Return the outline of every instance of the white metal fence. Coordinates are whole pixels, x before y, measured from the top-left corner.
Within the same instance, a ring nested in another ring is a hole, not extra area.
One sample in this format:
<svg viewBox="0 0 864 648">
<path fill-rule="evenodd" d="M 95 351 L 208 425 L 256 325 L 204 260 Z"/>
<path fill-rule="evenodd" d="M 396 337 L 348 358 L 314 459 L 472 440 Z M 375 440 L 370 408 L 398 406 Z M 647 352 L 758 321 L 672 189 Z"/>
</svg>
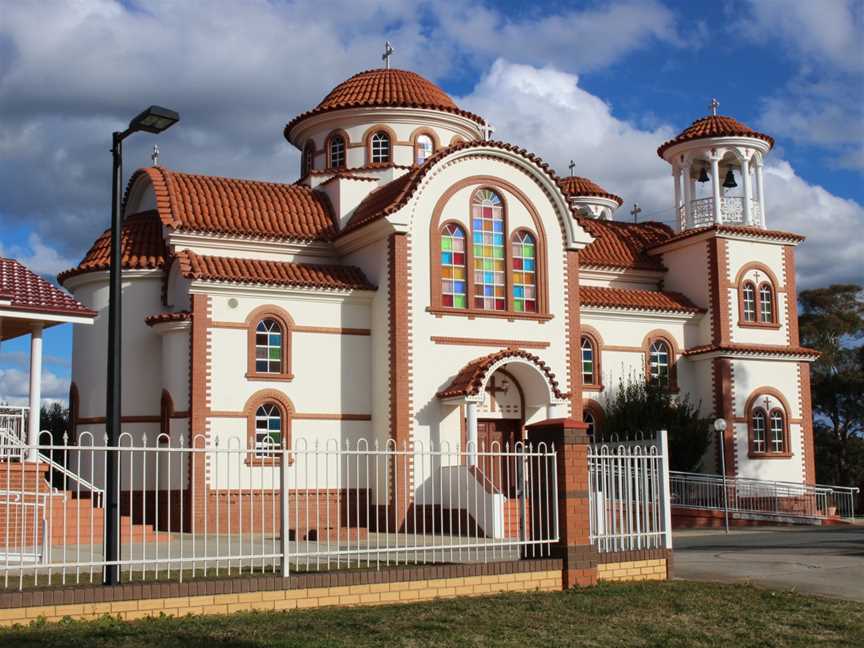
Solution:
<svg viewBox="0 0 864 648">
<path fill-rule="evenodd" d="M 43 464 L 14 461 L 0 462 L 0 500 L 0 581 L 4 588 L 101 582 L 104 568 L 118 567 L 121 581 L 176 579 L 256 573 L 277 573 L 423 563 L 485 562 L 547 556 L 558 537 L 556 450 L 543 444 L 471 449 L 442 446 L 397 448 L 392 442 L 380 447 L 362 440 L 347 445 L 319 444 L 296 438 L 289 449 L 247 446 L 245 439 L 210 445 L 202 435 L 189 447 L 163 436 L 150 440 L 122 434 L 116 451 L 118 466 L 116 482 L 106 486 L 108 446 L 84 432 L 75 446 L 63 442 L 38 446 Z M 109 486 L 118 491 L 119 507 L 114 513 L 120 550 L 118 560 L 106 560 L 104 541 Z"/>
<path fill-rule="evenodd" d="M 693 473 L 673 471 L 670 475 L 672 505 L 685 508 L 722 511 L 726 505 L 730 513 L 755 515 L 778 518 L 806 518 L 823 519 L 833 517 L 855 519 L 855 500 L 859 492 L 858 488 L 732 477 L 723 478 L 719 475 Z"/>
<path fill-rule="evenodd" d="M 644 549 L 671 548 L 671 514 L 669 504 L 668 446 L 666 431 L 661 431 L 654 440 L 590 444 L 588 453 L 589 471 L 590 539 L 600 552 L 611 552 Z"/>
<path fill-rule="evenodd" d="M 20 458 L 24 449 L 24 441 L 26 441 L 28 408 L 24 407 L 13 407 L 0 405 L 0 460 L 11 458 Z"/>
</svg>

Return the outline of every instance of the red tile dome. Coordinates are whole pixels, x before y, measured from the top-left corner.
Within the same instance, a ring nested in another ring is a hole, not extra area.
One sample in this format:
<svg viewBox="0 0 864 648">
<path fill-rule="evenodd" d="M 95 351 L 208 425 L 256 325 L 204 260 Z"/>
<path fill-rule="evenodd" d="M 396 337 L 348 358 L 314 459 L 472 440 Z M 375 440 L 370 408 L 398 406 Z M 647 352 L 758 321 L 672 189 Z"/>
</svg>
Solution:
<svg viewBox="0 0 864 648">
<path fill-rule="evenodd" d="M 595 196 L 610 199 L 616 201 L 620 207 L 623 203 L 623 199 L 616 195 L 609 193 L 603 188 L 587 178 L 576 176 L 569 176 L 559 180 L 559 183 L 564 193 L 569 196 Z"/>
<path fill-rule="evenodd" d="M 761 139 L 768 143 L 769 147 L 773 147 L 774 140 L 771 136 L 760 133 L 731 117 L 720 115 L 709 115 L 696 120 L 687 128 L 674 138 L 666 142 L 658 148 L 657 153 L 662 158 L 665 151 L 670 147 L 683 142 L 706 138 L 721 137 L 751 137 Z"/>
<path fill-rule="evenodd" d="M 286 125 L 284 132 L 287 137 L 292 128 L 308 117 L 336 110 L 363 107 L 390 107 L 421 108 L 446 111 L 466 117 L 480 124 L 485 123 L 482 118 L 472 113 L 460 109 L 448 94 L 434 83 L 414 72 L 396 69 L 374 69 L 358 73 L 335 87 L 315 108 L 299 115 Z"/>
</svg>

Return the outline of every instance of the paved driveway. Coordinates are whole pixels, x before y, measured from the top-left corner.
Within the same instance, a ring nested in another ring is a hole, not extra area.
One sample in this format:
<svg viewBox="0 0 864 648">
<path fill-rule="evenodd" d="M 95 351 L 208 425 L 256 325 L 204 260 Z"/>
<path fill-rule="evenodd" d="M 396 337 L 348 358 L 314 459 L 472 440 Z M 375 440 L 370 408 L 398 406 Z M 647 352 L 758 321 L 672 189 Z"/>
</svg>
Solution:
<svg viewBox="0 0 864 648">
<path fill-rule="evenodd" d="M 748 582 L 774 588 L 793 589 L 805 593 L 836 597 L 864 602 L 864 525 L 857 526 L 761 528 L 733 530 L 728 536 L 718 530 L 683 530 L 674 532 L 673 577 L 684 579 L 731 582 Z"/>
</svg>

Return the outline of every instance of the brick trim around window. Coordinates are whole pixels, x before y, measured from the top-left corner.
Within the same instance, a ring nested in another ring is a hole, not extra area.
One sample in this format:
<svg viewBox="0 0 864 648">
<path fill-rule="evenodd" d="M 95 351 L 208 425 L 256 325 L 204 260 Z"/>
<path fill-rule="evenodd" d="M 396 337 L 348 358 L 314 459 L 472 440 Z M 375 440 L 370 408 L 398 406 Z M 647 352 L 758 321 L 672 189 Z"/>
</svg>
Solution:
<svg viewBox="0 0 864 648">
<path fill-rule="evenodd" d="M 678 392 L 679 388 L 677 380 L 677 363 L 681 354 L 673 336 L 669 332 L 662 329 L 656 329 L 651 331 L 644 337 L 642 345 L 642 350 L 644 358 L 644 375 L 646 382 L 650 382 L 650 350 L 652 345 L 658 341 L 662 341 L 666 343 L 669 351 L 669 380 L 667 386 L 670 392 Z"/>
<path fill-rule="evenodd" d="M 778 292 L 783 292 L 773 271 L 765 264 L 758 262 L 750 262 L 743 266 L 739 271 L 736 277 L 735 283 L 738 305 L 738 326 L 742 328 L 770 329 L 779 330 L 781 326 L 778 310 Z M 744 300 L 743 295 L 744 287 L 748 282 L 754 287 L 754 309 L 755 321 L 747 321 L 744 317 Z M 772 312 L 772 319 L 768 322 L 762 322 L 761 286 L 768 284 L 771 290 Z M 754 270 L 764 274 L 766 278 L 757 282 L 747 278 L 747 274 Z"/>
<path fill-rule="evenodd" d="M 295 325 L 290 315 L 283 309 L 277 306 L 269 305 L 264 305 L 253 310 L 247 317 L 245 321 L 245 326 L 247 333 L 247 371 L 245 376 L 248 380 L 269 381 L 289 381 L 293 379 L 291 356 L 292 356 L 292 333 Z M 256 368 L 256 332 L 258 323 L 266 319 L 271 319 L 277 322 L 282 330 L 282 349 L 281 372 L 259 372 Z"/>
<path fill-rule="evenodd" d="M 280 411 L 281 421 L 282 448 L 291 449 L 291 427 L 294 411 L 293 403 L 283 392 L 272 389 L 265 389 L 256 392 L 250 396 L 245 405 L 243 411 L 247 421 L 247 455 L 245 463 L 250 466 L 260 466 L 279 465 L 281 455 L 268 458 L 257 456 L 255 452 L 256 422 L 256 413 L 259 406 L 269 403 L 275 404 Z M 293 463 L 293 455 L 289 454 L 289 465 Z"/>
<path fill-rule="evenodd" d="M 774 387 L 763 386 L 753 389 L 746 402 L 744 413 L 747 422 L 748 440 L 748 458 L 753 459 L 784 459 L 792 457 L 790 441 L 790 421 L 795 418 L 784 395 Z M 753 413 L 757 406 L 765 412 L 766 418 L 766 452 L 756 452 L 753 448 Z M 771 443 L 770 416 L 774 410 L 780 410 L 783 416 L 784 430 L 784 452 L 774 452 L 770 451 Z M 766 408 L 762 405 L 757 403 L 757 399 L 766 395 L 775 398 L 781 403 L 782 407 Z"/>
<path fill-rule="evenodd" d="M 593 380 L 589 383 L 585 383 L 583 378 L 582 388 L 585 390 L 596 391 L 602 391 L 604 388 L 602 374 L 602 349 L 604 345 L 602 337 L 596 329 L 590 326 L 582 325 L 579 346 L 579 360 L 578 364 L 580 376 L 581 377 L 583 373 L 582 368 L 582 337 L 588 338 L 591 342 L 593 347 Z"/>
</svg>

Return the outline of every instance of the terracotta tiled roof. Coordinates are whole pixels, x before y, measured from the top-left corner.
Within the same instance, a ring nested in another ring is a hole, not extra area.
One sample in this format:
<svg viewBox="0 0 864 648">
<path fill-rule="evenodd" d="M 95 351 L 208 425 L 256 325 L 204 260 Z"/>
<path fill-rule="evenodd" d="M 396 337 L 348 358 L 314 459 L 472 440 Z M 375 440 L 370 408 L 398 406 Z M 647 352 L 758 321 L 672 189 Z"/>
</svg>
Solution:
<svg viewBox="0 0 864 648">
<path fill-rule="evenodd" d="M 804 241 L 806 237 L 802 235 L 778 230 L 765 230 L 758 227 L 748 226 L 712 225 L 686 230 L 670 237 L 665 240 L 661 240 L 648 247 L 658 247 L 673 242 L 702 234 L 708 232 L 715 232 L 719 234 L 727 234 L 747 236 L 758 239 L 765 239 L 787 241 L 797 243 Z"/>
<path fill-rule="evenodd" d="M 675 292 L 588 286 L 580 286 L 580 301 L 583 306 L 608 307 L 630 310 L 641 310 L 688 313 L 703 313 L 705 309 L 698 307 L 682 294 Z"/>
<path fill-rule="evenodd" d="M 163 223 L 173 230 L 275 239 L 308 240 L 329 240 L 337 233 L 329 201 L 323 192 L 315 191 L 308 186 L 189 174 L 171 171 L 163 167 L 149 167 L 137 171 L 129 181 L 130 188 L 142 173 L 148 175 L 155 191 L 158 213 Z"/>
<path fill-rule="evenodd" d="M 11 310 L 60 315 L 67 315 L 83 317 L 94 317 L 96 313 L 82 305 L 70 295 L 62 291 L 34 273 L 17 260 L 0 257 L 0 299 L 12 303 L 0 306 L 0 314 L 4 310 Z"/>
<path fill-rule="evenodd" d="M 776 345 L 754 345 L 736 344 L 731 344 L 721 345 L 709 344 L 691 348 L 684 351 L 682 355 L 689 356 L 693 356 L 702 354 L 715 352 L 754 355 L 774 355 L 797 356 L 809 357 L 814 359 L 820 355 L 820 351 L 805 347 L 795 347 Z"/>
<path fill-rule="evenodd" d="M 557 398 L 567 398 L 569 394 L 560 392 L 557 380 L 548 365 L 536 355 L 520 349 L 508 348 L 474 360 L 466 365 L 453 379 L 448 386 L 438 392 L 437 397 L 442 398 L 477 395 L 491 367 L 500 360 L 507 358 L 520 358 L 529 360 L 537 366 L 546 376 Z"/>
<path fill-rule="evenodd" d="M 413 167 L 409 172 L 371 192 L 357 207 L 349 222 L 339 234 L 344 234 L 394 213 L 403 207 L 409 200 L 427 173 L 440 161 L 452 153 L 465 149 L 479 147 L 490 147 L 508 151 L 524 158 L 537 165 L 558 185 L 559 179 L 552 168 L 538 156 L 524 149 L 512 144 L 496 141 L 476 141 L 461 142 L 439 150 L 418 167 Z M 576 216 L 575 209 L 570 211 Z"/>
<path fill-rule="evenodd" d="M 178 312 L 165 312 L 145 317 L 145 323 L 149 326 L 154 326 L 162 323 L 188 321 L 192 319 L 192 313 L 189 311 L 180 311 Z"/>
<path fill-rule="evenodd" d="M 729 137 L 740 136 L 757 138 L 768 142 L 769 146 L 773 146 L 774 140 L 771 136 L 757 132 L 731 117 L 719 115 L 709 115 L 696 120 L 687 128 L 672 139 L 666 142 L 658 148 L 657 153 L 661 158 L 668 148 L 680 143 L 693 140 L 715 137 Z"/>
<path fill-rule="evenodd" d="M 149 211 L 132 215 L 126 218 L 121 231 L 121 267 L 125 269 L 158 269 L 164 267 L 167 252 L 162 233 L 162 224 L 156 211 Z M 62 284 L 70 277 L 88 272 L 109 270 L 110 266 L 110 245 L 111 233 L 109 228 L 103 232 L 93 244 L 77 267 L 58 274 L 58 281 Z"/>
<path fill-rule="evenodd" d="M 460 109 L 450 97 L 438 86 L 414 72 L 396 69 L 373 69 L 358 73 L 338 85 L 313 109 L 297 116 L 286 125 L 284 132 L 286 139 L 294 126 L 308 117 L 336 110 L 363 107 L 389 107 L 420 108 L 440 110 L 464 116 L 480 124 L 485 123 L 482 118 L 474 114 Z"/>
<path fill-rule="evenodd" d="M 623 199 L 616 195 L 610 193 L 592 181 L 586 178 L 577 176 L 569 176 L 561 179 L 559 183 L 564 193 L 570 196 L 596 196 L 616 201 L 620 207 L 623 203 Z"/>
<path fill-rule="evenodd" d="M 580 263 L 587 266 L 664 271 L 660 258 L 648 254 L 647 249 L 669 240 L 674 234 L 671 228 L 663 224 L 651 221 L 636 224 L 579 217 L 576 222 L 596 239 L 580 252 Z"/>
<path fill-rule="evenodd" d="M 360 269 L 352 266 L 342 266 L 313 264 L 199 255 L 188 250 L 177 253 L 177 258 L 182 276 L 188 279 L 248 284 L 348 290 L 376 290 Z"/>
</svg>

